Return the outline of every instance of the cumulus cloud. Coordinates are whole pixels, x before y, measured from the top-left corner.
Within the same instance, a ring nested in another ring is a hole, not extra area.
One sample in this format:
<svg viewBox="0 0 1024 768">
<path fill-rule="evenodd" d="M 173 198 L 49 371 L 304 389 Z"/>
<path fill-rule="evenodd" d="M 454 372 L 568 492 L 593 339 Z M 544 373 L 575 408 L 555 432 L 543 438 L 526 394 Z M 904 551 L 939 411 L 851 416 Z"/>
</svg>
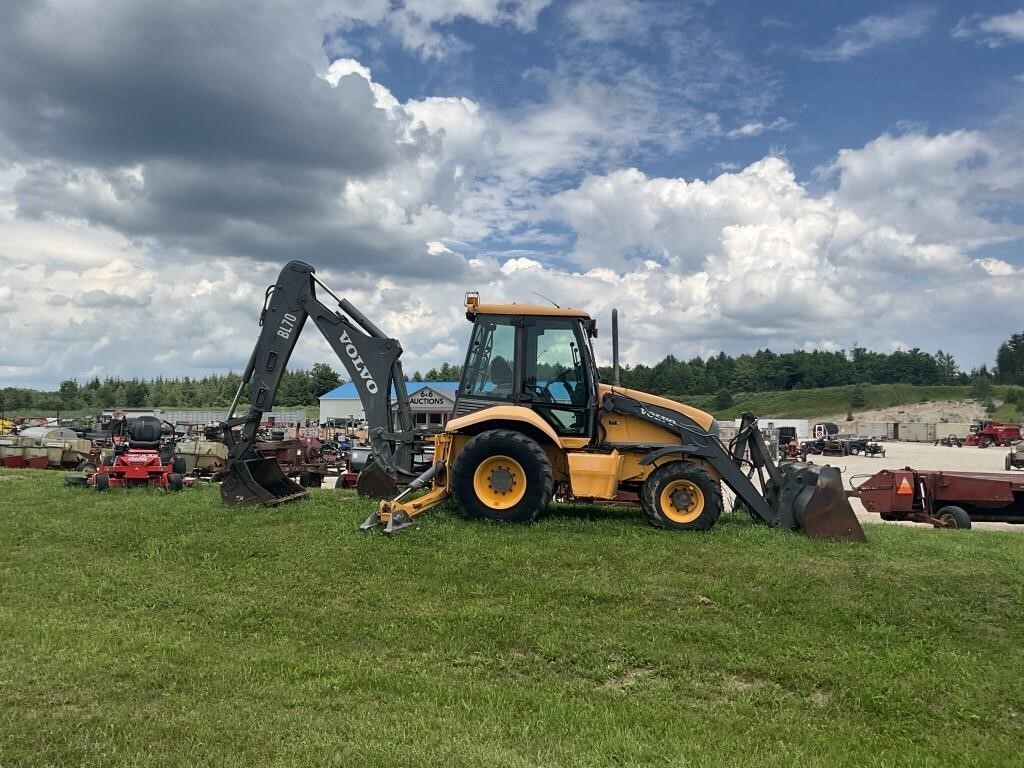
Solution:
<svg viewBox="0 0 1024 768">
<path fill-rule="evenodd" d="M 587 309 L 604 322 L 615 305 L 622 311 L 624 360 L 653 362 L 668 353 L 703 354 L 765 346 L 786 349 L 824 338 L 841 348 L 856 341 L 882 346 L 898 326 L 908 344 L 923 344 L 921 317 L 968 332 L 961 315 L 987 288 L 1008 295 L 1024 289 L 1024 276 L 1003 261 L 974 255 L 982 236 L 938 242 L 912 218 L 899 222 L 885 220 L 856 193 L 874 162 L 875 145 L 841 154 L 845 168 L 863 169 L 855 175 L 834 174 L 835 188 L 815 194 L 802 184 L 784 158 L 770 157 L 708 180 L 652 177 L 632 168 L 591 176 L 551 200 L 547 214 L 577 234 L 566 264 L 532 252 L 460 254 L 461 248 L 435 242 L 429 249 L 462 260 L 461 279 L 362 276 L 331 265 L 319 265 L 321 276 L 404 344 L 408 370 L 423 370 L 460 355 L 469 331 L 460 310 L 463 291 L 478 290 L 490 301 L 534 301 L 537 294 Z M 101 359 L 110 373 L 174 372 L 242 367 L 258 331 L 255 323 L 265 285 L 273 280 L 278 266 L 234 260 L 168 265 L 119 236 L 67 222 L 75 238 L 48 243 L 48 236 L 25 237 L 45 252 L 57 253 L 73 241 L 82 253 L 64 253 L 64 265 L 8 260 L 0 266 L 12 278 L 11 291 L 28 305 L 39 305 L 48 294 L 78 298 L 50 307 L 45 316 L 0 316 L 0 330 L 14 341 L 3 363 L 9 378 L 41 370 L 87 372 Z M 156 325 L 141 324 L 130 338 L 111 339 L 110 321 L 119 296 L 150 296 L 149 308 L 120 307 L 160 319 Z M 331 357 L 327 347 L 314 332 L 303 335 L 294 362 L 299 365 Z M 941 153 L 951 135 L 895 137 L 925 157 Z M 1012 302 L 994 305 L 988 323 L 1014 322 Z M 975 166 L 954 163 L 952 172 L 962 174 L 952 188 L 970 189 Z M 42 227 L 41 222 L 15 222 L 15 227 Z M 88 306 L 101 291 L 105 306 Z M 104 253 L 119 253 L 111 262 L 96 257 Z M 607 361 L 608 350 L 599 345 L 598 356 Z"/>
<path fill-rule="evenodd" d="M 877 48 L 919 38 L 926 34 L 935 15 L 934 9 L 926 7 L 914 7 L 900 14 L 888 15 L 872 15 L 865 17 L 850 25 L 838 27 L 832 37 L 824 44 L 802 50 L 803 55 L 814 60 L 823 61 L 844 61 L 864 55 Z"/>
<path fill-rule="evenodd" d="M 857 150 L 841 150 L 834 162 L 819 170 L 823 176 L 837 176 L 839 187 L 835 195 L 836 200 L 872 220 L 889 224 L 898 230 L 917 234 L 923 242 L 960 244 L 971 247 L 1022 236 L 1024 229 L 1001 215 L 1006 206 L 1016 204 L 1024 191 L 1024 144 L 1009 138 L 998 141 L 981 131 L 957 131 L 936 136 L 914 133 L 899 136 L 883 135 Z"/>
<path fill-rule="evenodd" d="M 579 235 L 571 258 L 578 267 L 575 295 L 590 295 L 589 282 L 620 274 L 622 287 L 607 294 L 631 309 L 630 354 L 648 360 L 663 356 L 666 338 L 682 340 L 688 349 L 749 348 L 752 342 L 784 348 L 828 330 L 833 340 L 884 343 L 886 329 L 903 320 L 924 336 L 932 332 L 919 321 L 925 315 L 938 325 L 947 309 L 966 307 L 955 287 L 970 284 L 974 293 L 997 278 L 1021 277 L 1001 261 L 971 256 L 981 247 L 1024 235 L 1019 226 L 988 217 L 991 202 L 1013 190 L 1024 163 L 1018 154 L 1000 153 L 1007 165 L 995 170 L 975 155 L 994 146 L 992 138 L 977 134 L 884 136 L 861 149 L 843 151 L 829 169 L 836 186 L 816 196 L 798 181 L 786 160 L 773 156 L 708 181 L 650 177 L 634 169 L 587 178 L 578 188 L 559 194 L 554 201 L 556 215 Z M 938 294 L 950 303 L 938 309 L 933 302 Z M 1005 309 L 1003 323 L 1013 324 L 1012 310 Z M 593 304 L 607 306 L 595 289 Z"/>
<path fill-rule="evenodd" d="M 720 164 L 707 180 L 645 173 L 636 168 L 706 142 L 757 136 L 791 125 L 778 115 L 776 75 L 730 48 L 703 22 L 698 3 L 584 0 L 550 11 L 545 0 L 302 2 L 171 4 L 150 1 L 18 0 L 0 8 L 0 337 L 5 338 L 0 373 L 6 382 L 50 385 L 68 376 L 180 374 L 243 368 L 255 339 L 263 292 L 289 257 L 312 262 L 324 280 L 404 344 L 407 371 L 459 358 L 469 331 L 461 310 L 464 290 L 479 290 L 488 301 L 534 301 L 536 293 L 589 310 L 605 322 L 612 305 L 623 311 L 624 359 L 634 362 L 764 347 L 884 342 L 895 335 L 924 345 L 938 327 L 971 333 L 959 312 L 985 294 L 1006 297 L 986 323 L 1009 322 L 1024 277 L 1006 254 L 985 251 L 1019 237 L 1023 158 L 1019 138 L 976 130 L 934 135 L 918 128 L 840 152 L 806 183 L 783 156 Z M 399 98 L 382 80 L 388 71 L 345 39 L 349 30 L 379 27 L 424 60 L 448 56 L 462 44 L 452 31 L 462 19 L 528 31 L 544 14 L 572 31 L 544 64 L 523 72 L 524 97 L 499 105 L 450 87 Z M 841 30 L 849 57 L 898 38 L 874 22 Z M 293 365 L 332 359 L 327 345 L 311 331 L 300 339 Z M 633 56 L 622 29 L 645 37 L 651 55 Z M 131 335 L 115 332 L 125 317 L 133 319 Z M 66 41 L 57 29 L 80 30 Z"/>
<path fill-rule="evenodd" d="M 276 261 L 284 254 L 316 254 L 318 259 L 352 268 L 420 269 L 425 242 L 451 235 L 450 211 L 459 192 L 458 163 L 446 154 L 444 132 L 402 106 L 356 62 L 327 62 L 321 48 L 322 32 L 314 16 L 278 3 L 189 5 L 148 2 L 59 2 L 45 5 L 27 0 L 0 10 L 0 145 L 22 170 L 13 195 L 20 217 L 57 217 L 85 220 L 179 253 L 253 257 Z M 74 39 L 66 40 L 65 29 L 76 29 Z"/>
<path fill-rule="evenodd" d="M 1024 10 L 1018 10 L 1007 14 L 988 16 L 977 14 L 961 18 L 952 31 L 953 37 L 960 39 L 972 39 L 980 44 L 995 48 L 1008 44 L 1024 42 Z"/>
</svg>

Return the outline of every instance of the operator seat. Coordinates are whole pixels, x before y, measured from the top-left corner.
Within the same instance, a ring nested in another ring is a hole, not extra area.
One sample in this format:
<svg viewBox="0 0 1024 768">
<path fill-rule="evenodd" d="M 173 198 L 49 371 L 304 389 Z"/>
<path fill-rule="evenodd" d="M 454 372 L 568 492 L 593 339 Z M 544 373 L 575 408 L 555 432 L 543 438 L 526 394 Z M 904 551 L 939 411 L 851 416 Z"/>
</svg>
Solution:
<svg viewBox="0 0 1024 768">
<path fill-rule="evenodd" d="M 160 449 L 162 429 L 160 419 L 154 416 L 140 416 L 133 421 L 129 430 L 129 447 L 133 449 L 153 450 Z"/>
<path fill-rule="evenodd" d="M 511 395 L 513 387 L 513 372 L 512 368 L 506 359 L 500 355 L 493 358 L 490 367 L 490 375 L 491 381 L 494 385 L 494 389 L 491 394 L 498 395 Z"/>
</svg>

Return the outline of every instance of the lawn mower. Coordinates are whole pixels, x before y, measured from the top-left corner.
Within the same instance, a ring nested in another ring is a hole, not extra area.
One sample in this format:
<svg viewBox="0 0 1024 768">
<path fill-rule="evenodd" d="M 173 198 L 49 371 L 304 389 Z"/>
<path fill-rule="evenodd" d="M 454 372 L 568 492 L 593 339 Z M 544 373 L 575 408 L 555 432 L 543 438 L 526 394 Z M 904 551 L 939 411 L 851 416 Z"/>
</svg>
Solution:
<svg viewBox="0 0 1024 768">
<path fill-rule="evenodd" d="M 106 455 L 92 474 L 66 477 L 67 485 L 94 487 L 97 491 L 104 491 L 111 487 L 127 487 L 148 486 L 177 491 L 192 483 L 194 479 L 185 475 L 185 460 L 175 456 L 175 441 L 173 436 L 166 442 L 162 440 L 162 421 L 154 416 L 140 416 L 133 421 L 128 432 L 127 439 L 115 438 L 112 454 Z"/>
</svg>

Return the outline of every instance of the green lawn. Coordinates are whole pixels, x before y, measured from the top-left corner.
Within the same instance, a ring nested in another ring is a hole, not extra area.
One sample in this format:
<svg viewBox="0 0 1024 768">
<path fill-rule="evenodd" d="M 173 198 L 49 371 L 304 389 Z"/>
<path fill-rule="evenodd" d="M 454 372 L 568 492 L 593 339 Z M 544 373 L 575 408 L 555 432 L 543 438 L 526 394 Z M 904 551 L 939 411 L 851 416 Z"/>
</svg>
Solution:
<svg viewBox="0 0 1024 768">
<path fill-rule="evenodd" d="M 824 543 L 765 529 L 728 513 L 710 534 L 672 534 L 648 528 L 633 513 L 603 509 L 555 512 L 529 528 L 466 522 L 450 511 L 430 511 L 416 529 L 394 539 L 355 530 L 371 506 L 348 494 L 323 490 L 284 508 L 240 511 L 224 508 L 212 486 L 174 494 L 63 488 L 59 472 L 0 471 L 0 766 L 522 766 L 1021 766 L 1024 741 L 1024 535 L 869 526 L 869 547 Z"/>
</svg>

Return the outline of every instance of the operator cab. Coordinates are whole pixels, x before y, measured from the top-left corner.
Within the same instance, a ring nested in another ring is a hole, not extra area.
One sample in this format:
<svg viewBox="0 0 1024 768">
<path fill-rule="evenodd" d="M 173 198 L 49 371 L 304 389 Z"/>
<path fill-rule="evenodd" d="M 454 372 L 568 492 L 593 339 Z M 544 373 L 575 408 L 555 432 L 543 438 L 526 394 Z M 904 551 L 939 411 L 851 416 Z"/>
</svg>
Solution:
<svg viewBox="0 0 1024 768">
<path fill-rule="evenodd" d="M 529 407 L 551 425 L 560 436 L 589 437 L 593 434 L 597 386 L 591 340 L 596 334 L 596 323 L 582 310 L 524 305 L 481 305 L 476 294 L 469 294 L 466 301 L 467 317 L 474 325 L 454 410 L 456 417 L 496 405 L 517 405 Z"/>
</svg>

